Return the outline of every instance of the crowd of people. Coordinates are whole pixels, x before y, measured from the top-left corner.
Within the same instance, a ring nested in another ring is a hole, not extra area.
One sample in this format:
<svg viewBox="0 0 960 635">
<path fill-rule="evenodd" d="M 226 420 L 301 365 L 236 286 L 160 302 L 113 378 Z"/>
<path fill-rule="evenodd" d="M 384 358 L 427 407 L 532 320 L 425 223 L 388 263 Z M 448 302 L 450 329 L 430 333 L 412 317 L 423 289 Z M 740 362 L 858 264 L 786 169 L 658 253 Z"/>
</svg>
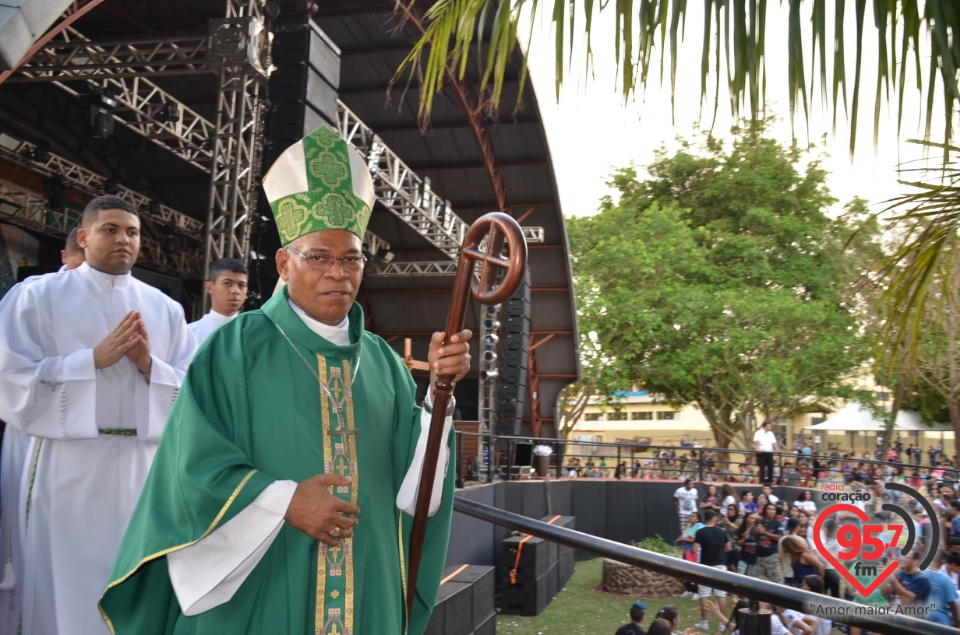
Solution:
<svg viewBox="0 0 960 635">
<path fill-rule="evenodd" d="M 567 456 L 560 473 L 567 478 L 584 477 L 655 480 L 696 480 L 706 482 L 744 484 L 776 483 L 793 487 L 813 487 L 823 483 L 835 483 L 874 477 L 878 469 L 886 480 L 892 479 L 918 489 L 927 481 L 956 481 L 960 476 L 955 457 L 945 454 L 939 442 L 925 450 L 911 443 L 906 445 L 897 439 L 884 454 L 880 445 L 875 452 L 858 453 L 851 451 L 843 452 L 836 444 L 831 444 L 823 451 L 818 451 L 813 441 L 797 438 L 790 452 L 756 452 L 756 461 L 734 457 L 743 451 L 677 446 L 661 446 L 653 449 L 649 456 L 618 462 L 615 457 L 593 456 Z M 781 438 L 775 447 L 784 448 Z M 761 472 L 769 468 L 769 475 Z"/>
<path fill-rule="evenodd" d="M 824 558 L 813 539 L 819 508 L 812 489 L 801 489 L 791 501 L 778 497 L 770 484 L 758 490 L 735 490 L 731 484 L 695 483 L 689 478 L 672 495 L 680 529 L 676 541 L 684 560 L 873 607 L 910 607 L 909 615 L 960 629 L 960 500 L 956 482 L 928 480 L 922 490 L 938 514 L 930 519 L 922 505 L 906 494 L 884 488 L 884 483 L 896 481 L 897 473 L 879 468 L 870 474 L 850 473 L 843 491 L 850 494 L 850 503 L 884 528 L 879 537 L 884 548 L 880 554 L 866 547 L 851 561 L 837 558 L 842 548 L 837 536 L 853 523 L 859 531 L 864 523 L 855 513 L 834 513 L 822 523 L 819 540 L 835 559 Z M 682 597 L 698 600 L 701 620 L 687 632 L 711 632 L 711 621 L 717 621 L 717 630 L 736 632 L 739 615 L 736 606 L 728 616 L 728 599 L 725 591 L 688 583 Z M 823 615 L 801 613 L 772 605 L 772 632 L 797 635 L 821 635 L 831 632 L 831 620 Z M 894 559 L 901 565 L 897 572 L 866 597 L 843 580 L 834 563 L 839 562 L 866 588 Z M 934 539 L 933 523 L 939 524 L 939 540 L 931 566 L 922 571 L 919 565 Z M 917 541 L 905 550 L 909 532 L 890 528 L 905 525 L 904 517 L 913 523 Z M 903 516 L 883 508 L 889 502 L 903 510 Z M 860 628 L 838 625 L 851 635 L 860 635 Z M 639 629 L 639 623 L 631 613 L 632 623 Z M 848 535 L 843 548 L 850 547 Z"/>
</svg>

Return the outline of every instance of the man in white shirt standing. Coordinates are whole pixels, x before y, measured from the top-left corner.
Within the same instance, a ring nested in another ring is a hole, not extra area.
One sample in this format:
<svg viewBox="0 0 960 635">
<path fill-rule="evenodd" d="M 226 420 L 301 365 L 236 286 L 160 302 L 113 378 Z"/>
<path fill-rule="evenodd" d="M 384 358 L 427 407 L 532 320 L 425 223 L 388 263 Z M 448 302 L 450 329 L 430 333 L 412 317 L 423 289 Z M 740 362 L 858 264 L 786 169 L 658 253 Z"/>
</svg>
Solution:
<svg viewBox="0 0 960 635">
<path fill-rule="evenodd" d="M 97 600 L 150 467 L 160 435 L 196 345 L 186 325 L 181 306 L 158 290 L 133 278 L 130 271 L 140 251 L 140 219 L 132 205 L 113 195 L 93 199 L 85 208 L 78 240 L 88 260 L 72 272 L 45 276 L 23 286 L 0 310 L 0 417 L 30 440 L 21 474 L 10 477 L 20 488 L 16 520 L 22 531 L 22 548 L 11 555 L 21 559 L 14 593 L 22 592 L 22 615 L 20 632 L 37 635 L 79 633 L 94 635 L 110 633 L 97 608 Z M 9 624 L 10 615 L 0 615 L 0 624 Z"/>
<path fill-rule="evenodd" d="M 683 486 L 676 490 L 674 496 L 674 504 L 675 510 L 678 514 L 680 525 L 680 532 L 683 532 L 687 527 L 691 513 L 698 510 L 697 502 L 698 498 L 698 492 L 694 487 L 692 479 L 686 479 Z"/>
<path fill-rule="evenodd" d="M 772 422 L 766 420 L 761 428 L 756 431 L 753 438 L 754 448 L 757 454 L 758 476 L 761 483 L 768 484 L 772 483 L 773 473 L 773 452 L 779 451 L 779 445 L 772 430 Z"/>
<path fill-rule="evenodd" d="M 200 346 L 215 330 L 234 319 L 239 313 L 247 297 L 248 287 L 248 275 L 247 268 L 240 260 L 231 258 L 221 258 L 210 264 L 208 278 L 204 285 L 205 291 L 210 295 L 211 309 L 204 317 L 188 325 Z"/>
</svg>

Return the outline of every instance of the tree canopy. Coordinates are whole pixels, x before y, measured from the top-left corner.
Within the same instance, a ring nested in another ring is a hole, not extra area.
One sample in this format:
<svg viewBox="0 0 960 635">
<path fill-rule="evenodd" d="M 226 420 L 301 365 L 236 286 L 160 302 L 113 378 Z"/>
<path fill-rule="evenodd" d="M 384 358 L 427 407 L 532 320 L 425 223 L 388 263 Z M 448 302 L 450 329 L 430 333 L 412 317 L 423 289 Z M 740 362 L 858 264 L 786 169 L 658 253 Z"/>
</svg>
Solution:
<svg viewBox="0 0 960 635">
<path fill-rule="evenodd" d="M 603 352 L 602 363 L 585 367 L 585 376 L 607 394 L 636 384 L 676 404 L 695 404 L 709 421 L 718 444 L 724 447 L 758 420 L 792 413 L 808 400 L 861 396 L 844 379 L 860 371 L 870 349 L 862 318 L 866 308 L 855 283 L 879 252 L 874 236 L 859 234 L 857 240 L 848 241 L 862 218 L 852 214 L 835 221 L 824 213 L 834 203 L 824 183 L 826 177 L 815 158 L 794 146 L 786 147 L 765 136 L 763 121 L 736 130 L 730 148 L 706 133 L 670 156 L 662 150 L 641 179 L 634 168 L 621 169 L 611 179 L 620 199 L 607 198 L 596 216 L 568 219 L 582 333 L 591 333 Z M 862 202 L 851 207 L 862 215 Z"/>
</svg>

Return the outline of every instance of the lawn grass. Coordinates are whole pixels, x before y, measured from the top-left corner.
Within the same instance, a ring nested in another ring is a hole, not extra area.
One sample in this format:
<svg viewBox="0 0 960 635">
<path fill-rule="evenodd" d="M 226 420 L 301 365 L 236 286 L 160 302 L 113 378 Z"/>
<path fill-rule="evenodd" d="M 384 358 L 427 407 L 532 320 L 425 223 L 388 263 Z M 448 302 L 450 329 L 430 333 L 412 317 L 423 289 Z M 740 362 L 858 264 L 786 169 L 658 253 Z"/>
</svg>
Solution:
<svg viewBox="0 0 960 635">
<path fill-rule="evenodd" d="M 674 604 L 680 611 L 680 633 L 700 620 L 699 603 L 690 599 L 674 598 L 656 599 L 637 597 L 626 597 L 603 592 L 596 589 L 602 577 L 602 558 L 597 558 L 587 561 L 577 562 L 572 577 L 543 613 L 534 617 L 507 615 L 497 615 L 497 635 L 550 635 L 554 634 L 611 635 L 622 625 L 629 622 L 629 609 L 635 600 L 642 600 L 647 606 L 647 616 L 642 626 L 646 627 L 663 604 Z M 710 634 L 716 632 L 717 620 L 712 618 Z"/>
<path fill-rule="evenodd" d="M 497 614 L 497 635 L 613 635 L 620 626 L 629 622 L 629 610 L 634 601 L 641 600 L 647 605 L 646 617 L 641 627 L 646 629 L 662 605 L 673 604 L 678 608 L 680 615 L 680 627 L 676 632 L 680 633 L 700 621 L 699 602 L 690 599 L 676 598 L 657 599 L 640 597 L 625 597 L 598 590 L 602 575 L 602 557 L 576 563 L 572 577 L 542 614 L 534 617 Z M 716 617 L 710 616 L 710 630 L 703 631 L 703 635 L 712 635 L 721 630 Z M 831 632 L 837 635 L 842 634 L 835 626 Z M 728 616 L 731 609 L 728 605 Z"/>
</svg>

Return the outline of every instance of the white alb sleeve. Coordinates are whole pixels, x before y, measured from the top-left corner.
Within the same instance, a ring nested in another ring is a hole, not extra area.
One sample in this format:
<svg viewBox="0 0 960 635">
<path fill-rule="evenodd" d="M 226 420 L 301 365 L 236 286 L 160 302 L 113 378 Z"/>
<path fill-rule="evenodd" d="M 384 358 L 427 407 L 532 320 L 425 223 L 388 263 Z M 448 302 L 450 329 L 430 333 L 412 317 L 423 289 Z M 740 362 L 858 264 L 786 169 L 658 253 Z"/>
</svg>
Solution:
<svg viewBox="0 0 960 635">
<path fill-rule="evenodd" d="M 298 484 L 293 481 L 276 481 L 263 490 L 255 501 L 222 526 L 192 545 L 168 554 L 168 571 L 172 586 L 184 615 L 193 616 L 228 602 L 257 565 L 283 526 L 285 514 Z"/>
<path fill-rule="evenodd" d="M 417 443 L 414 457 L 401 485 L 396 501 L 396 506 L 402 511 L 410 515 L 415 514 L 420 477 L 424 462 L 426 448 L 432 416 L 423 408 L 420 419 L 421 430 Z M 439 509 L 442 497 L 443 489 L 442 485 L 449 465 L 449 450 L 446 440 L 449 436 L 453 421 L 453 417 L 449 415 L 444 418 L 442 438 L 437 464 L 429 510 L 429 515 L 433 516 Z M 428 392 L 425 402 L 430 405 L 430 392 Z"/>
</svg>

